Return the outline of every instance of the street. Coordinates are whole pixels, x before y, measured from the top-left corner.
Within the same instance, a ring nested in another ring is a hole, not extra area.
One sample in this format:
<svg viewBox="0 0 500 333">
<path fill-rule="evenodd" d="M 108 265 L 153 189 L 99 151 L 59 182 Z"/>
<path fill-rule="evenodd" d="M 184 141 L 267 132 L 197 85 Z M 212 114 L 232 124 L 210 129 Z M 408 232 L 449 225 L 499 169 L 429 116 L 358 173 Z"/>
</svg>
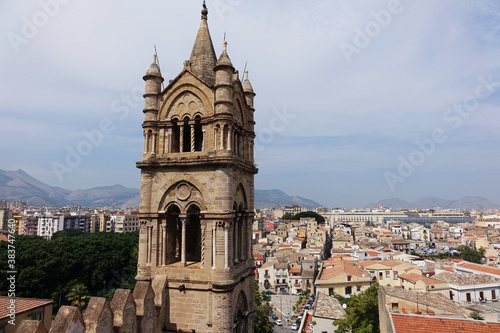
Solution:
<svg viewBox="0 0 500 333">
<path fill-rule="evenodd" d="M 290 327 L 294 323 L 287 320 L 287 319 L 294 314 L 293 307 L 296 303 L 300 296 L 290 295 L 271 295 L 271 305 L 273 306 L 274 312 L 273 312 L 280 320 L 281 318 L 284 326 L 280 326 L 274 325 L 274 332 L 285 332 L 289 333 L 291 332 L 295 332 L 297 331 L 292 331 Z"/>
</svg>

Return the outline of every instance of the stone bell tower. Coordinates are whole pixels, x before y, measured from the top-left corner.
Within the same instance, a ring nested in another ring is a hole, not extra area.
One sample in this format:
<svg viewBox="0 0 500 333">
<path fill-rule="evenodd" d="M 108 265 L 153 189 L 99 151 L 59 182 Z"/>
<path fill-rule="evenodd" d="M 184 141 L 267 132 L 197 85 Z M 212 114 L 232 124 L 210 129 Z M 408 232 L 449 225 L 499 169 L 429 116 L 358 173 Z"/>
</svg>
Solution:
<svg viewBox="0 0 500 333">
<path fill-rule="evenodd" d="M 224 41 L 222 54 L 217 60 L 207 24 L 208 10 L 203 2 L 201 22 L 189 61 L 185 61 L 183 70 L 162 90 L 161 85 L 164 80 L 155 58 L 145 76 L 145 100 L 143 129 L 144 135 L 144 149 L 141 160 L 136 166 L 141 169 L 140 219 L 141 221 L 137 280 L 151 281 L 152 287 L 160 285 L 166 310 L 154 331 L 161 332 L 252 332 L 254 311 L 254 282 L 251 238 L 254 207 L 254 176 L 258 171 L 254 162 L 254 93 L 246 72 L 243 84 L 227 53 L 227 42 Z"/>
</svg>

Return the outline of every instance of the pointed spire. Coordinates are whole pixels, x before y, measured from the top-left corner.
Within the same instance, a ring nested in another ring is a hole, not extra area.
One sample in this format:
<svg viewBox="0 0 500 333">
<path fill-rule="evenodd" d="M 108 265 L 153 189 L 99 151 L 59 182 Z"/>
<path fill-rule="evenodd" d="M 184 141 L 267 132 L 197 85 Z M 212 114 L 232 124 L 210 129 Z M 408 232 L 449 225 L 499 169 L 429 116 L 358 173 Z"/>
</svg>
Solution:
<svg viewBox="0 0 500 333">
<path fill-rule="evenodd" d="M 227 66 L 233 67 L 232 63 L 227 53 L 227 44 L 228 44 L 226 40 L 224 40 L 223 45 L 223 51 L 216 64 L 216 66 L 226 65 Z"/>
<path fill-rule="evenodd" d="M 216 56 L 210 35 L 207 22 L 208 11 L 204 0 L 203 5 L 201 23 L 192 51 L 190 59 L 190 63 L 192 72 L 201 79 L 211 85 L 213 85 L 215 81 L 215 74 L 213 70 L 216 63 Z"/>
<path fill-rule="evenodd" d="M 157 76 L 162 77 L 161 72 L 157 62 L 157 57 L 156 52 L 153 56 L 153 62 L 148 70 L 146 74 L 146 76 Z"/>
<path fill-rule="evenodd" d="M 245 77 L 242 87 L 243 85 L 243 91 L 246 93 L 254 93 L 253 87 L 252 86 L 248 78 L 248 70 L 245 70 Z"/>
</svg>

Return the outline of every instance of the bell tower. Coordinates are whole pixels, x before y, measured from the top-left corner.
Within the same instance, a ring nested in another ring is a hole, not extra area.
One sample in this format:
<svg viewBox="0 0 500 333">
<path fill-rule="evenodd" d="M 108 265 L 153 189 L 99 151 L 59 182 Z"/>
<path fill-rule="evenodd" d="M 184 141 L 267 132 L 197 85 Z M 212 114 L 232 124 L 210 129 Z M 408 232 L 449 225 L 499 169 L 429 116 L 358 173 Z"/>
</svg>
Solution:
<svg viewBox="0 0 500 333">
<path fill-rule="evenodd" d="M 254 176 L 258 171 L 254 162 L 254 93 L 246 72 L 243 84 L 228 55 L 227 42 L 223 41 L 223 52 L 217 60 L 207 24 L 208 11 L 204 2 L 201 21 L 189 61 L 185 61 L 183 70 L 162 90 L 161 85 L 164 80 L 155 57 L 145 76 L 145 100 L 143 129 L 144 147 L 141 161 L 136 163 L 141 172 L 140 215 L 140 236 L 137 280 L 151 281 L 154 286 L 157 281 L 163 281 L 166 311 L 157 327 L 158 332 L 252 332 L 254 311 L 254 281 L 251 237 L 254 208 Z"/>
</svg>

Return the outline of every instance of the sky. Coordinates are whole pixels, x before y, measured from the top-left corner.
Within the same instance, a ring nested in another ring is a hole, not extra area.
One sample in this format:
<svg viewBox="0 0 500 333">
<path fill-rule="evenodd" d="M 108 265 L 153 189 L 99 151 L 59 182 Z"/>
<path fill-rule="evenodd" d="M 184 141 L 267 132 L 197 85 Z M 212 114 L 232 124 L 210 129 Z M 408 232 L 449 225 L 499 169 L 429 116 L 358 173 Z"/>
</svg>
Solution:
<svg viewBox="0 0 500 333">
<path fill-rule="evenodd" d="M 217 55 L 221 53 L 224 33 L 228 42 L 228 53 L 234 66 L 242 73 L 246 64 L 255 93 L 256 146 L 255 157 L 259 172 L 255 177 L 256 189 L 280 189 L 287 193 L 312 199 L 328 207 L 363 207 L 380 199 L 397 197 L 411 202 L 427 195 L 453 200 L 468 196 L 482 196 L 500 205 L 500 1 L 434 0 L 405 1 L 389 0 L 342 1 L 330 0 L 207 0 L 209 28 Z M 155 45 L 165 82 L 179 75 L 190 54 L 200 22 L 201 1 L 35 0 L 3 0 L 0 4 L 0 170 L 22 170 L 51 185 L 74 190 L 117 184 L 138 189 L 141 173 L 134 163 L 142 158 L 143 76 L 152 61 Z"/>
</svg>

